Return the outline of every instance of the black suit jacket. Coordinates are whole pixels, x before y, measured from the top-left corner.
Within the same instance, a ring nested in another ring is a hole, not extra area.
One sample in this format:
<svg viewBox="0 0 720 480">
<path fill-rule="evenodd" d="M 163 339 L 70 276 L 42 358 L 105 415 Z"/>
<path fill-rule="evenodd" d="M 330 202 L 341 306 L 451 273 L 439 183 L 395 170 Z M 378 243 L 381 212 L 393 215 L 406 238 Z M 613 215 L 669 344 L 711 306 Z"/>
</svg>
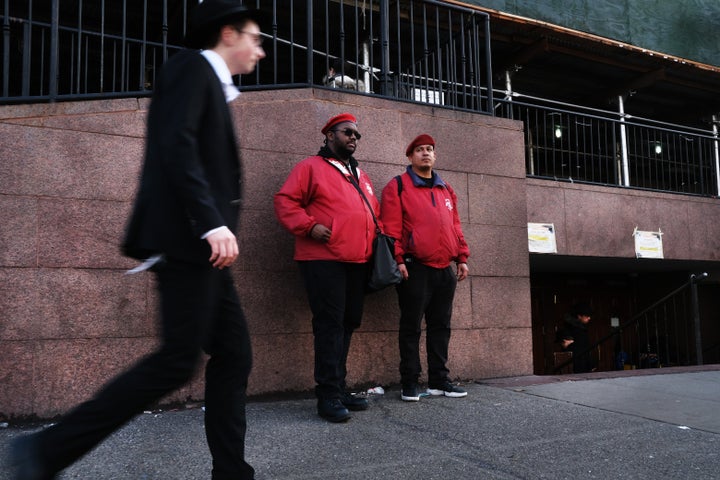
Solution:
<svg viewBox="0 0 720 480">
<path fill-rule="evenodd" d="M 144 259 L 154 254 L 163 253 L 168 257 L 198 263 L 207 263 L 210 256 L 210 245 L 200 237 L 209 230 L 225 225 L 232 231 L 236 232 L 240 189 L 240 161 L 231 118 L 221 83 L 209 63 L 198 51 L 178 52 L 165 63 L 156 84 L 148 113 L 145 156 L 139 189 L 123 243 L 123 252 L 130 257 Z"/>
</svg>

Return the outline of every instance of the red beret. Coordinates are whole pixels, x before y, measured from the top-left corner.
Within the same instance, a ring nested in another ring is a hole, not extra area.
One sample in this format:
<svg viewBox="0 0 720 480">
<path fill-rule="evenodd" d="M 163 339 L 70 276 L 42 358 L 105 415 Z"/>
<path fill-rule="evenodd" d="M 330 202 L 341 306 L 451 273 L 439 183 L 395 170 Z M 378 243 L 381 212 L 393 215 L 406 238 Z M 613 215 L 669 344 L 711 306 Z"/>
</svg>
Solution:
<svg viewBox="0 0 720 480">
<path fill-rule="evenodd" d="M 324 127 L 321 129 L 321 133 L 324 134 L 334 126 L 340 123 L 347 122 L 357 123 L 356 118 L 352 114 L 348 113 L 344 113 L 337 115 L 328 120 Z"/>
<path fill-rule="evenodd" d="M 414 139 L 406 148 L 406 156 L 410 156 L 416 147 L 422 145 L 431 145 L 435 148 L 435 141 L 430 135 L 426 134 L 421 134 Z"/>
</svg>

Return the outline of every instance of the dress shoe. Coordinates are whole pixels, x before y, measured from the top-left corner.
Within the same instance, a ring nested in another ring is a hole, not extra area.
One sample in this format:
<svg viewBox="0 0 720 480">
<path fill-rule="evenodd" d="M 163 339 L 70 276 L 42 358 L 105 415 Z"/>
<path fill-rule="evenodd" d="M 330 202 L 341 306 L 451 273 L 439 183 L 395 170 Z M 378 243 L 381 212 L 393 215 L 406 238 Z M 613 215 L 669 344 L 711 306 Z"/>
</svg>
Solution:
<svg viewBox="0 0 720 480">
<path fill-rule="evenodd" d="M 47 471 L 40 458 L 36 442 L 36 438 L 32 434 L 16 438 L 10 443 L 9 461 L 14 470 L 14 480 L 52 480 L 56 478 L 54 474 Z"/>
<path fill-rule="evenodd" d="M 347 408 L 343 405 L 339 399 L 318 399 L 318 414 L 323 418 L 331 422 L 343 422 L 347 420 L 351 417 Z"/>
<path fill-rule="evenodd" d="M 362 396 L 357 395 L 353 395 L 349 393 L 344 393 L 341 399 L 341 403 L 349 410 L 354 411 L 360 411 L 368 409 L 369 405 L 368 400 Z"/>
</svg>

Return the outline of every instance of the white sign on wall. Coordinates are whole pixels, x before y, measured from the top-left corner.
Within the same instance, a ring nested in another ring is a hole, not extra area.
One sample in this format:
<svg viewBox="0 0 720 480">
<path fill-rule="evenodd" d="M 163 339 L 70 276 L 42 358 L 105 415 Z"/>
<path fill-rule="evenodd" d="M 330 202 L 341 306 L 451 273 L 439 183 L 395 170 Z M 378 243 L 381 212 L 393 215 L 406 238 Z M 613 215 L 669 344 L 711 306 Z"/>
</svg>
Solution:
<svg viewBox="0 0 720 480">
<path fill-rule="evenodd" d="M 554 223 L 528 223 L 528 247 L 530 253 L 557 253 L 557 248 Z"/>
<path fill-rule="evenodd" d="M 664 258 L 662 238 L 662 233 L 659 229 L 657 232 L 643 231 L 639 231 L 636 226 L 633 234 L 635 245 L 636 258 Z"/>
</svg>

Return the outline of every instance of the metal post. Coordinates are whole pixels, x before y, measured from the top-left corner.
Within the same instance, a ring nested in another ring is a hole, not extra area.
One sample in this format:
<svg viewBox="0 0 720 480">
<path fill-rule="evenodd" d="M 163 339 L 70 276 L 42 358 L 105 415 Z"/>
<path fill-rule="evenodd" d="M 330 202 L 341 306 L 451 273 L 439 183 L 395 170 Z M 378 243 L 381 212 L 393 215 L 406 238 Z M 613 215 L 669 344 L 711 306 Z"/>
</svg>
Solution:
<svg viewBox="0 0 720 480">
<path fill-rule="evenodd" d="M 390 91 L 390 82 L 389 75 L 390 63 L 389 40 L 389 23 L 390 19 L 389 8 L 389 0 L 380 0 L 380 32 L 381 54 L 381 95 L 388 95 Z"/>
<path fill-rule="evenodd" d="M 10 54 L 9 56 L 10 48 L 10 25 L 9 21 L 10 17 L 9 6 L 9 0 L 4 0 L 4 10 L 5 14 L 3 18 L 3 88 L 2 86 L 3 97 L 7 98 L 9 95 L 9 76 Z"/>
<path fill-rule="evenodd" d="M 620 116 L 621 151 L 622 159 L 622 186 L 630 187 L 629 175 L 627 141 L 627 136 L 625 123 L 624 100 L 621 94 L 618 98 L 618 104 Z"/>
<path fill-rule="evenodd" d="M 487 13 L 484 21 L 485 31 L 486 65 L 486 73 L 487 89 L 488 93 L 487 97 L 488 103 L 487 108 L 487 112 L 494 116 L 495 116 L 493 88 L 493 80 L 491 54 L 490 17 Z"/>
<path fill-rule="evenodd" d="M 691 304 L 694 326 L 695 336 L 695 345 L 697 365 L 703 365 L 702 343 L 701 336 L 699 309 L 699 304 L 697 288 L 697 283 L 707 277 L 709 275 L 705 272 L 699 275 L 691 274 L 690 276 Z"/>
<path fill-rule="evenodd" d="M 313 22 L 313 0 L 307 0 L 306 4 L 307 16 L 307 57 L 306 61 L 307 75 L 307 82 L 308 86 L 312 86 L 314 82 L 313 73 L 314 68 L 313 63 L 313 51 L 314 53 L 313 36 L 314 29 Z"/>
<path fill-rule="evenodd" d="M 51 29 L 49 81 L 49 97 L 51 102 L 55 101 L 58 94 L 58 69 L 59 61 L 58 57 L 59 53 L 59 0 L 52 0 L 51 11 Z"/>
<path fill-rule="evenodd" d="M 720 149 L 718 131 L 718 125 L 719 121 L 717 115 L 713 115 L 712 118 L 713 127 L 714 145 L 715 166 L 716 184 L 716 190 L 719 197 L 720 195 Z"/>
</svg>

